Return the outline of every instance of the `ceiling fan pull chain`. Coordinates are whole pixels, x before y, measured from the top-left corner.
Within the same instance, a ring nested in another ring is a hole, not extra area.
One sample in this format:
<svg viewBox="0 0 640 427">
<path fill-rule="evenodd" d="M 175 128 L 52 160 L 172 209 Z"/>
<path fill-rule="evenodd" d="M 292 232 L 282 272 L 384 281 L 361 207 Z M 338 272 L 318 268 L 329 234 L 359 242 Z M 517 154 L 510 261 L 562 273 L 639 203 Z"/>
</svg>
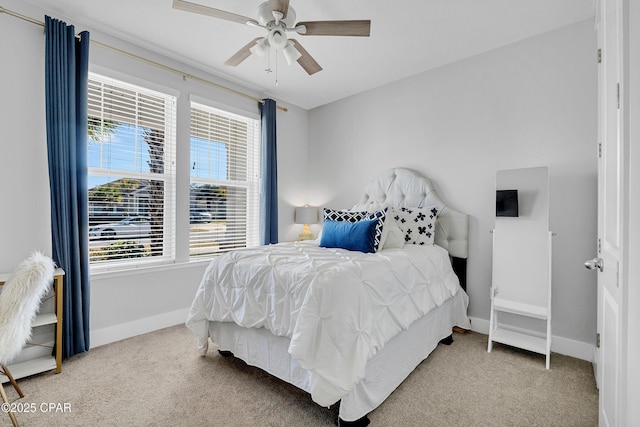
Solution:
<svg viewBox="0 0 640 427">
<path fill-rule="evenodd" d="M 267 68 L 264 70 L 268 73 L 270 73 L 272 72 L 271 65 L 271 53 L 272 49 L 270 47 L 267 52 L 266 58 L 267 64 Z"/>
<path fill-rule="evenodd" d="M 276 50 L 274 50 L 275 58 L 275 85 L 277 88 L 279 84 L 278 81 L 278 51 Z"/>
</svg>

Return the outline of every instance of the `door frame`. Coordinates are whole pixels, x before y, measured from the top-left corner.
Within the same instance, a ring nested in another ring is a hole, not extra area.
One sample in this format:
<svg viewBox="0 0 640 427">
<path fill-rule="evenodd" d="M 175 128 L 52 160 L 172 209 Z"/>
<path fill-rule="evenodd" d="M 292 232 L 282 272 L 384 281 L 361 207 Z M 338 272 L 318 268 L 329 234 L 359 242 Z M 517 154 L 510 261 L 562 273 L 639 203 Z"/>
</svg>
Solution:
<svg viewBox="0 0 640 427">
<path fill-rule="evenodd" d="M 640 358 L 640 342 L 638 331 L 640 324 L 640 3 L 636 0 L 623 0 L 623 70 L 621 102 L 624 125 L 622 131 L 625 142 L 624 169 L 625 192 L 623 196 L 623 225 L 626 231 L 623 241 L 623 268 L 621 272 L 623 315 L 621 323 L 622 346 L 621 351 L 621 376 L 626 379 L 621 392 L 622 399 L 620 414 L 621 425 L 640 425 L 640 386 L 640 366 L 637 362 Z"/>
</svg>

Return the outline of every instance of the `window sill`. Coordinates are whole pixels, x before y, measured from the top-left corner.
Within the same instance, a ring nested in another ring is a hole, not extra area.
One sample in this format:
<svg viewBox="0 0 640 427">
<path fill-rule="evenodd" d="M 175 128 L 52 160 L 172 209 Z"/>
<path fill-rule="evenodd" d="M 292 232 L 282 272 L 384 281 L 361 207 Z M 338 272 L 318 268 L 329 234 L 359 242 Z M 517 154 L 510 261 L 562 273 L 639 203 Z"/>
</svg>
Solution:
<svg viewBox="0 0 640 427">
<path fill-rule="evenodd" d="M 208 259 L 199 259 L 182 262 L 170 261 L 159 261 L 156 263 L 150 263 L 145 265 L 125 266 L 93 266 L 90 270 L 90 277 L 93 279 L 104 279 L 152 273 L 163 271 L 170 271 L 189 268 L 206 267 L 212 259 Z"/>
</svg>

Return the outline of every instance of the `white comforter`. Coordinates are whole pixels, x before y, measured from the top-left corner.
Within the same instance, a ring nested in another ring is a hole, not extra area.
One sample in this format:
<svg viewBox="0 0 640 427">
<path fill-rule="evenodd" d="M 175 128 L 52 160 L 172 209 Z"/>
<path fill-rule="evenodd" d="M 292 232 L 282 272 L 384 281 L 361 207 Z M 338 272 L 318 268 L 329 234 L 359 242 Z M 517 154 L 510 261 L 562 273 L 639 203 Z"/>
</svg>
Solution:
<svg viewBox="0 0 640 427">
<path fill-rule="evenodd" d="M 310 387 L 313 400 L 322 406 L 329 406 L 351 391 L 364 376 L 366 362 L 397 333 L 459 291 L 459 282 L 452 269 L 447 251 L 436 245 L 428 246 L 408 245 L 401 249 L 388 249 L 372 254 L 318 247 L 316 242 L 294 242 L 230 252 L 214 259 L 207 269 L 192 305 L 186 324 L 198 336 L 201 347 L 207 348 L 208 320 L 234 322 L 243 327 L 266 328 L 276 335 L 290 337 L 289 353 L 310 373 Z"/>
</svg>

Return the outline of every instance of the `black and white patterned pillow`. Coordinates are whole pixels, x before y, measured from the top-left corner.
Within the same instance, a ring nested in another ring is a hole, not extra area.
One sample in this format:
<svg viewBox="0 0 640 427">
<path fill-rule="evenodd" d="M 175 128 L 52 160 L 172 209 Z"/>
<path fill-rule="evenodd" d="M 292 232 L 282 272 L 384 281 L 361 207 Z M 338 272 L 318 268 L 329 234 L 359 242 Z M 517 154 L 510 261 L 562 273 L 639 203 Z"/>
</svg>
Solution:
<svg viewBox="0 0 640 427">
<path fill-rule="evenodd" d="M 387 208 L 373 212 L 359 211 L 344 211 L 325 208 L 323 210 L 323 216 L 324 220 L 338 221 L 357 222 L 363 220 L 371 220 L 375 219 L 377 220 L 374 239 L 374 247 L 376 252 L 382 248 L 381 241 L 382 241 L 383 229 L 387 212 Z"/>
<path fill-rule="evenodd" d="M 394 209 L 391 214 L 402 231 L 404 235 L 405 244 L 412 244 L 425 245 L 434 243 L 435 229 L 435 223 L 438 212 L 437 207 L 417 207 L 413 208 L 406 208 Z"/>
<path fill-rule="evenodd" d="M 357 222 L 363 219 L 369 212 L 353 211 L 344 211 L 326 208 L 323 208 L 323 216 L 324 220 L 341 221 L 353 222 Z"/>
</svg>

